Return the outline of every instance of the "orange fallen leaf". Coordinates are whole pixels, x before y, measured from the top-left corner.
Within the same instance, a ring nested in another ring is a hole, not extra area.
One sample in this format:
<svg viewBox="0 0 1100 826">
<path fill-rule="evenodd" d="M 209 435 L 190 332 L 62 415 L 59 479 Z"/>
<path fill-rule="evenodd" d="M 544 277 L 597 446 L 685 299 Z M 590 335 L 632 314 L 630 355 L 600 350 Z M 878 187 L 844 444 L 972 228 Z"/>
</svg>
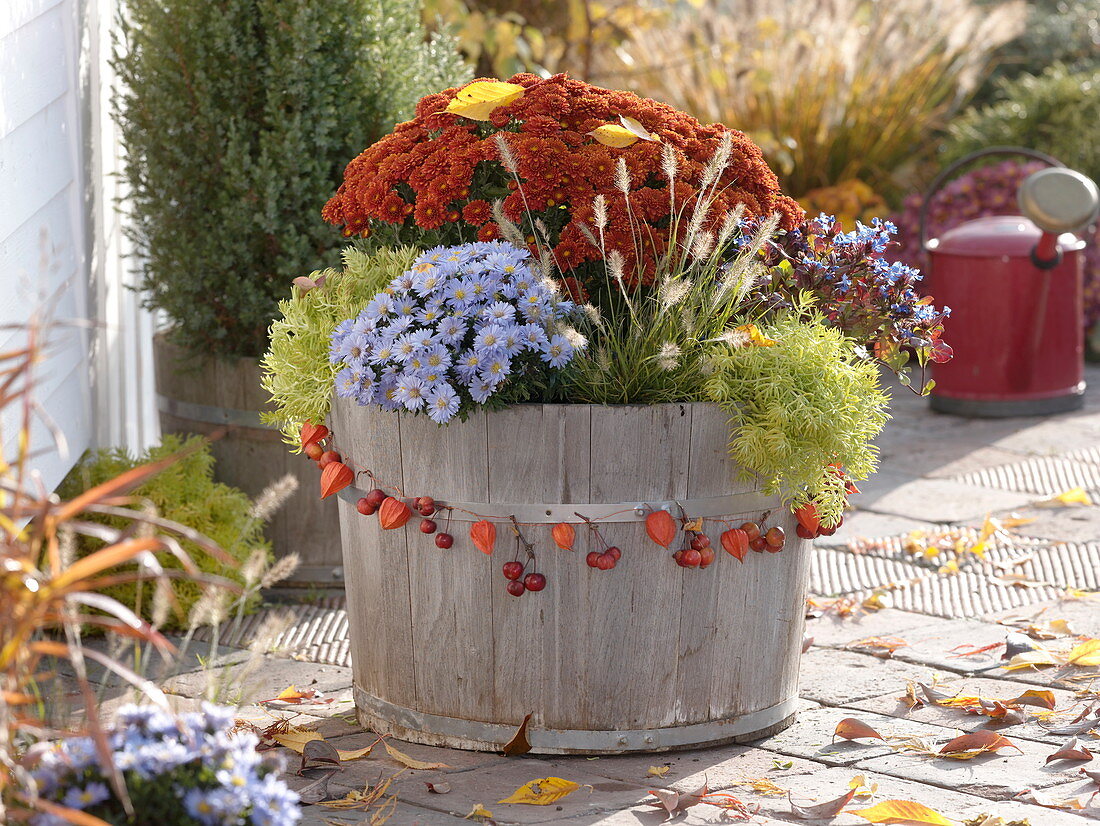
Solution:
<svg viewBox="0 0 1100 826">
<path fill-rule="evenodd" d="M 276 697 L 258 701 L 260 704 L 275 702 L 280 702 L 288 704 L 326 704 L 334 702 L 334 698 L 325 698 L 315 689 L 298 690 L 296 686 L 292 685 L 279 693 Z"/>
<path fill-rule="evenodd" d="M 492 812 L 484 808 L 484 806 L 480 803 L 476 803 L 473 807 L 469 814 L 466 815 L 463 819 L 479 818 L 480 819 L 490 819 L 492 816 Z"/>
<path fill-rule="evenodd" d="M 895 800 L 885 800 L 871 807 L 857 810 L 847 810 L 847 813 L 857 815 L 875 824 L 920 824 L 930 826 L 953 826 L 953 822 L 938 812 L 922 804 L 913 801 Z"/>
<path fill-rule="evenodd" d="M 854 718 L 845 718 L 837 724 L 833 737 L 834 743 L 837 738 L 850 740 L 863 739 L 876 739 L 885 740 L 885 738 L 870 726 Z"/>
<path fill-rule="evenodd" d="M 1079 743 L 1078 737 L 1074 736 L 1068 741 L 1057 751 L 1046 758 L 1045 763 L 1049 763 L 1055 760 L 1073 760 L 1088 761 L 1093 759 L 1093 753 L 1086 747 Z"/>
<path fill-rule="evenodd" d="M 994 753 L 1003 748 L 1012 748 L 1023 753 L 1021 749 L 1006 737 L 990 730 L 980 730 L 956 737 L 944 745 L 937 754 L 941 756 L 957 759 L 969 759 L 987 753 Z"/>
</svg>

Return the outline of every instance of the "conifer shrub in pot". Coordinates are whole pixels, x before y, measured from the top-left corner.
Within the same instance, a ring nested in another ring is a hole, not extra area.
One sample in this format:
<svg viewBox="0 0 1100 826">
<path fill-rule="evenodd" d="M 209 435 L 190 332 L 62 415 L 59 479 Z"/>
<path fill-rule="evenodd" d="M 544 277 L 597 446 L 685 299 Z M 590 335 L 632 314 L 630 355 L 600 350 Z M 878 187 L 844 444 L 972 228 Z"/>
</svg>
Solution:
<svg viewBox="0 0 1100 826">
<path fill-rule="evenodd" d="M 951 355 L 941 338 L 944 315 L 917 291 L 918 273 L 887 258 L 894 227 L 878 221 L 845 234 L 828 215 L 810 220 L 781 191 L 757 148 L 736 130 L 704 125 L 660 103 L 570 80 L 519 75 L 507 82 L 481 81 L 424 98 L 414 117 L 352 161 L 324 216 L 358 234 L 367 260 L 392 266 L 390 282 L 350 303 L 334 297 L 347 281 L 296 285 L 284 307 L 288 321 L 312 306 L 310 336 L 274 339 L 264 366 L 284 426 L 319 469 L 319 495 L 339 498 L 357 709 L 364 724 L 420 742 L 498 750 L 524 725 L 519 742 L 545 754 L 656 751 L 747 739 L 784 727 L 794 717 L 810 541 L 840 525 L 847 496 L 875 467 L 872 439 L 887 420 L 877 361 L 903 371 L 911 347 L 921 363 Z"/>
<path fill-rule="evenodd" d="M 317 217 L 349 156 L 408 116 L 415 101 L 427 91 L 461 80 L 468 73 L 446 37 L 429 38 L 421 27 L 417 0 L 397 0 L 381 5 L 360 0 L 227 0 L 124 0 L 112 62 L 119 79 L 113 106 L 123 148 L 131 234 L 140 258 L 140 284 L 149 306 L 164 312 L 170 327 L 157 341 L 156 360 L 162 427 L 167 432 L 229 433 L 214 446 L 220 480 L 255 494 L 284 472 L 279 436 L 261 423 L 258 413 L 267 401 L 260 390 L 258 364 L 277 305 L 292 278 L 328 265 L 343 239 Z M 300 551 L 303 579 L 330 579 L 337 570 L 335 512 L 302 494 L 277 516 L 268 530 L 278 552 Z"/>
</svg>

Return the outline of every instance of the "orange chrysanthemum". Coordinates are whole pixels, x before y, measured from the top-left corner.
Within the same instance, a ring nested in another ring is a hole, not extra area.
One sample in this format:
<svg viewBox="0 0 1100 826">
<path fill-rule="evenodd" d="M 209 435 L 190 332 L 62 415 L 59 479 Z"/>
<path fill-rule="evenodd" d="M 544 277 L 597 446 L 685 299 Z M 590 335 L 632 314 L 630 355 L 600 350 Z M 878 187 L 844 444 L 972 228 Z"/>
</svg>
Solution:
<svg viewBox="0 0 1100 826">
<path fill-rule="evenodd" d="M 733 140 L 730 159 L 720 177 L 707 223 L 718 225 L 729 210 L 743 204 L 746 218 L 779 212 L 784 229 L 800 224 L 804 214 L 796 202 L 781 193 L 777 177 L 767 165 L 759 148 L 742 133 L 719 125 L 703 125 L 685 113 L 628 92 L 606 90 L 560 75 L 545 79 L 521 73 L 507 82 L 525 87 L 521 97 L 492 111 L 485 122 L 444 111 L 460 89 L 450 89 L 421 99 L 414 117 L 368 148 L 348 165 L 342 185 L 323 209 L 323 219 L 354 233 L 389 228 L 374 237 L 421 246 L 500 237 L 489 205 L 502 198 L 505 216 L 519 224 L 533 243 L 535 218 L 546 227 L 554 260 L 576 287 L 606 253 L 615 248 L 625 257 L 628 277 L 648 281 L 654 266 L 644 250 L 661 249 L 671 232 L 668 181 L 662 165 L 663 144 L 673 148 L 676 160 L 675 196 L 678 207 L 689 207 L 698 194 L 704 169 L 727 134 Z M 640 140 L 621 148 L 604 146 L 591 133 L 599 127 L 620 123 L 620 117 L 633 118 L 661 142 Z M 608 208 L 604 250 L 592 244 L 593 199 L 603 194 Z M 628 197 L 616 187 L 616 163 L 623 158 L 631 184 Z M 515 165 L 514 172 L 505 168 L 495 139 L 503 134 Z"/>
</svg>

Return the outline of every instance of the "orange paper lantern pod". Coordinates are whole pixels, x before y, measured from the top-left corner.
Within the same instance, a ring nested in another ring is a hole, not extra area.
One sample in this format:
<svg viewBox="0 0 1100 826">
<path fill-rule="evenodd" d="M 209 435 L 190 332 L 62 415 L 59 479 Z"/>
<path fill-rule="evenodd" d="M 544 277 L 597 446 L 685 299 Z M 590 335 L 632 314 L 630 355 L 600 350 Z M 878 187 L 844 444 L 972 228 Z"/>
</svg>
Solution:
<svg viewBox="0 0 1100 826">
<path fill-rule="evenodd" d="M 354 472 L 342 462 L 331 462 L 323 468 L 320 482 L 321 492 L 321 498 L 324 499 L 350 485 L 354 479 Z"/>
<path fill-rule="evenodd" d="M 820 525 L 820 518 L 815 504 L 811 502 L 795 510 L 795 515 L 798 522 L 807 531 L 811 533 L 817 533 Z"/>
<path fill-rule="evenodd" d="M 646 518 L 646 530 L 648 535 L 654 542 L 663 547 L 668 548 L 675 539 L 677 531 L 675 521 L 670 513 L 664 509 L 650 513 Z"/>
<path fill-rule="evenodd" d="M 323 425 L 315 425 L 308 421 L 302 425 L 300 436 L 301 440 L 301 445 L 303 449 L 309 445 L 320 442 L 327 438 L 329 434 L 329 429 Z"/>
<path fill-rule="evenodd" d="M 555 525 L 552 529 L 552 536 L 554 541 L 560 549 L 567 550 L 573 550 L 576 535 L 576 531 L 573 525 L 563 522 Z"/>
<path fill-rule="evenodd" d="M 412 511 L 406 503 L 392 497 L 387 497 L 382 503 L 378 512 L 380 525 L 384 529 L 388 530 L 402 527 L 409 521 Z"/>
<path fill-rule="evenodd" d="M 496 539 L 496 528 L 494 524 L 487 520 L 480 520 L 472 525 L 470 531 L 470 537 L 476 547 L 485 554 L 492 554 Z"/>
<path fill-rule="evenodd" d="M 731 555 L 742 562 L 749 548 L 749 540 L 747 532 L 737 528 L 727 530 L 721 535 L 720 540 L 723 548 Z"/>
</svg>

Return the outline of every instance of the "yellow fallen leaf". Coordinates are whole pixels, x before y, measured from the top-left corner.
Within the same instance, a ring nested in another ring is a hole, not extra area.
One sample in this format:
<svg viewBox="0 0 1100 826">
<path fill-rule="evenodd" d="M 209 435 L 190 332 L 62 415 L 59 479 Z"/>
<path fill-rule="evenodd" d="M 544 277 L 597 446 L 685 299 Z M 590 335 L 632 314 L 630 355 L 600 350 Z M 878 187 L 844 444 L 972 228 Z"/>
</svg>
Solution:
<svg viewBox="0 0 1100 826">
<path fill-rule="evenodd" d="M 535 805 L 546 805 L 554 803 L 581 787 L 577 783 L 556 777 L 548 777 L 531 781 L 523 785 L 507 798 L 497 801 L 501 803 Z"/>
<path fill-rule="evenodd" d="M 476 817 L 479 818 L 488 819 L 492 817 L 492 812 L 484 808 L 482 804 L 478 803 L 474 805 L 471 811 L 464 819 L 468 819 Z"/>
<path fill-rule="evenodd" d="M 660 137 L 654 134 L 647 129 L 637 120 L 628 116 L 620 115 L 619 118 L 622 126 L 642 140 L 654 142 L 661 142 Z"/>
<path fill-rule="evenodd" d="M 857 815 L 874 824 L 924 824 L 928 826 L 953 826 L 953 822 L 934 810 L 917 802 L 898 800 L 886 800 L 868 808 L 857 810 L 845 810 L 849 813 Z"/>
<path fill-rule="evenodd" d="M 1100 666 L 1100 639 L 1089 639 L 1072 649 L 1067 656 L 1067 660 L 1069 664 L 1080 666 Z"/>
<path fill-rule="evenodd" d="M 1087 492 L 1081 487 L 1075 487 L 1054 496 L 1049 499 L 1034 503 L 1038 507 L 1055 507 L 1081 505 L 1086 506 L 1092 505 L 1093 503 Z"/>
<path fill-rule="evenodd" d="M 270 734 L 271 738 L 283 746 L 301 755 L 307 742 L 325 739 L 320 733 L 312 730 L 292 728 L 284 732 Z M 373 745 L 357 750 L 336 750 L 342 762 L 359 759 L 369 754 L 373 749 Z"/>
<path fill-rule="evenodd" d="M 1018 654 L 1012 657 L 1003 667 L 1005 670 L 1010 671 L 1028 668 L 1034 668 L 1057 665 L 1058 661 L 1051 652 L 1044 649 L 1037 649 Z"/>
<path fill-rule="evenodd" d="M 650 766 L 646 772 L 646 776 L 663 777 L 670 771 L 670 766 Z"/>
<path fill-rule="evenodd" d="M 955 559 L 952 559 L 938 569 L 938 574 L 949 575 L 955 575 L 961 572 L 958 563 Z"/>
<path fill-rule="evenodd" d="M 614 148 L 624 148 L 637 142 L 640 138 L 629 129 L 623 126 L 612 124 L 605 124 L 587 133 L 596 139 L 600 144 Z"/>
<path fill-rule="evenodd" d="M 450 768 L 449 764 L 441 763 L 434 763 L 417 760 L 407 755 L 395 748 L 388 742 L 384 742 L 385 749 L 390 756 L 410 769 L 419 770 L 425 770 L 446 768 Z"/>
<path fill-rule="evenodd" d="M 479 81 L 470 84 L 459 91 L 454 99 L 450 101 L 445 111 L 473 120 L 486 121 L 495 109 L 509 104 L 520 98 L 525 91 L 523 86 L 497 81 Z"/>
<path fill-rule="evenodd" d="M 787 790 L 780 787 L 768 778 L 761 778 L 742 782 L 737 785 L 749 788 L 758 795 L 784 797 L 787 795 Z"/>
</svg>

